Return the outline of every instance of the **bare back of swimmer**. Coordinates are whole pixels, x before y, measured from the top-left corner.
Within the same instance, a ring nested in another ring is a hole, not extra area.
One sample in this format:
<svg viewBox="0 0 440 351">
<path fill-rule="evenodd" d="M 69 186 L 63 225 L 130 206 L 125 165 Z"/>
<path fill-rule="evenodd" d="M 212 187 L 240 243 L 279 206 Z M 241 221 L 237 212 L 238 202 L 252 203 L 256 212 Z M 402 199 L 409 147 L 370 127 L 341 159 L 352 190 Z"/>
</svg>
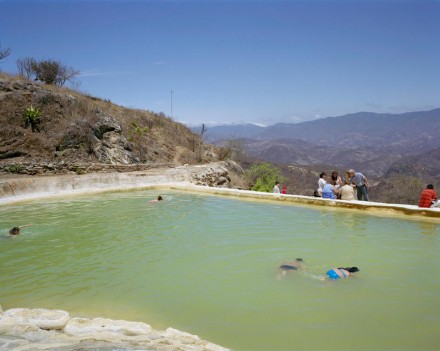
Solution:
<svg viewBox="0 0 440 351">
<path fill-rule="evenodd" d="M 348 277 L 354 273 L 359 271 L 360 270 L 356 267 L 349 267 L 343 268 L 339 267 L 341 268 L 335 268 L 331 269 L 328 271 L 326 273 L 329 279 L 336 280 Z"/>
<path fill-rule="evenodd" d="M 280 278 L 284 276 L 289 272 L 295 271 L 303 269 L 303 265 L 304 265 L 302 258 L 298 258 L 294 260 L 296 261 L 291 261 L 281 264 L 278 268 L 278 278 Z"/>
</svg>

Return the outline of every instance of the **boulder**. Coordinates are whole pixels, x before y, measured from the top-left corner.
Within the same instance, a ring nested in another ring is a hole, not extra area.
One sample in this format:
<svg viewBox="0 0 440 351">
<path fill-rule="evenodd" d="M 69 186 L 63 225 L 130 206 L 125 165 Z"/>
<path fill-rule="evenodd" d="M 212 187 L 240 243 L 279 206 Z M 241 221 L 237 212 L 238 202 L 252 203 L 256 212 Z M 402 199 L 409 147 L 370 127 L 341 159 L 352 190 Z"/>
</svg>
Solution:
<svg viewBox="0 0 440 351">
<path fill-rule="evenodd" d="M 99 110 L 97 114 L 98 118 L 98 119 L 94 126 L 94 133 L 97 138 L 101 140 L 102 140 L 104 135 L 109 132 L 115 132 L 120 134 L 122 130 L 122 129 L 119 123 L 113 118 L 109 115 L 101 113 Z"/>
<path fill-rule="evenodd" d="M 112 117 L 97 110 L 97 121 L 93 127 L 94 135 L 97 139 L 93 149 L 94 154 L 102 163 L 119 164 L 126 164 L 135 163 L 140 161 L 132 154 L 130 144 L 122 132 L 122 129 L 118 122 Z"/>
</svg>

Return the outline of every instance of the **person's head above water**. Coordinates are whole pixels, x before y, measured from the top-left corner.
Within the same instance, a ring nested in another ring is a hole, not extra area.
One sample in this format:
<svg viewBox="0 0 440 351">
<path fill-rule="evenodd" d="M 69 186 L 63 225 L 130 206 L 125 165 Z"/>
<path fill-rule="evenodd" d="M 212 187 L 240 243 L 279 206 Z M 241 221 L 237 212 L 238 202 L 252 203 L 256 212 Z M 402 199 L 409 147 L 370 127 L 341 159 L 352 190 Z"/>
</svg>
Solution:
<svg viewBox="0 0 440 351">
<path fill-rule="evenodd" d="M 9 234 L 12 235 L 19 235 L 20 233 L 20 227 L 13 227 L 13 228 L 9 230 Z"/>
<path fill-rule="evenodd" d="M 21 228 L 23 228 L 31 226 L 33 224 L 28 224 L 20 226 L 13 227 L 13 228 L 9 230 L 9 233 L 11 236 L 15 236 L 20 234 L 20 233 Z"/>
<path fill-rule="evenodd" d="M 351 273 L 354 273 L 359 271 L 358 267 L 347 267 L 343 268 L 345 267 L 340 268 L 342 267 L 338 268 L 339 269 L 343 269 Z"/>
<path fill-rule="evenodd" d="M 162 201 L 163 200 L 162 196 L 159 195 L 157 198 L 158 201 Z"/>
</svg>

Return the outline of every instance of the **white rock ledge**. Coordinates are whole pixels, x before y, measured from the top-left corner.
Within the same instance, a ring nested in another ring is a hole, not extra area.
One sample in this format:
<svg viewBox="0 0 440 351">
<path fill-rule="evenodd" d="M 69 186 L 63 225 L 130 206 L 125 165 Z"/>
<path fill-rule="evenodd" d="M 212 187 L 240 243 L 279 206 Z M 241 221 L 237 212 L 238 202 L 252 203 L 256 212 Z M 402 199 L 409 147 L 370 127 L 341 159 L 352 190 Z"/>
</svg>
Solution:
<svg viewBox="0 0 440 351">
<path fill-rule="evenodd" d="M 69 312 L 58 310 L 15 308 L 6 311 L 0 315 L 0 350 L 5 351 L 62 350 L 114 350 L 177 351 L 228 351 L 229 349 L 203 340 L 197 336 L 171 328 L 164 331 L 156 331 L 147 323 L 97 318 L 70 318 Z"/>
<path fill-rule="evenodd" d="M 69 314 L 67 312 L 60 310 L 32 309 L 19 308 L 14 309 L 10 309 L 5 312 L 2 317 L 6 320 L 6 319 L 11 318 L 15 323 L 22 324 L 30 324 L 35 326 L 41 329 L 52 330 L 59 330 L 64 329 L 70 318 Z"/>
</svg>

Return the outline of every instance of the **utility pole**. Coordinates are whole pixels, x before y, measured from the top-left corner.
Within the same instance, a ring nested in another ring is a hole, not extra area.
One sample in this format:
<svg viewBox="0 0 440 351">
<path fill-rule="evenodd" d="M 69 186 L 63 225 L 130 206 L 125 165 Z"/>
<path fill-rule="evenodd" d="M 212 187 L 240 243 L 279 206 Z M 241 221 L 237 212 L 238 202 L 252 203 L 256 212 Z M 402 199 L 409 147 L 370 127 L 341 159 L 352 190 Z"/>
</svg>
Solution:
<svg viewBox="0 0 440 351">
<path fill-rule="evenodd" d="M 171 89 L 171 118 L 173 118 L 173 92 Z"/>
</svg>

